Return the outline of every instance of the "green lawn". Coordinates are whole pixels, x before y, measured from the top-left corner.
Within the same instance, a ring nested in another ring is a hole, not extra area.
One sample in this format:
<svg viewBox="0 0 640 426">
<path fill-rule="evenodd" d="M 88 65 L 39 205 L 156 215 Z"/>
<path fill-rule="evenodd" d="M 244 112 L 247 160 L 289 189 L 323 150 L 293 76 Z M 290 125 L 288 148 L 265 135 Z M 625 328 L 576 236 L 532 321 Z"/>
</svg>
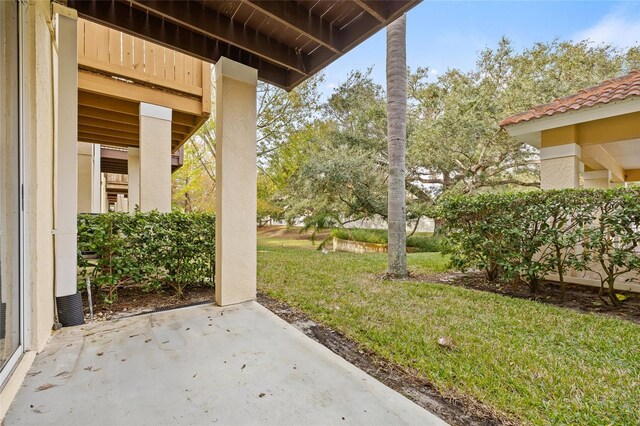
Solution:
<svg viewBox="0 0 640 426">
<path fill-rule="evenodd" d="M 343 333 L 379 355 L 411 369 L 434 384 L 443 393 L 473 400 L 496 412 L 525 423 L 540 424 L 640 424 L 640 326 L 623 320 L 572 311 L 525 300 L 450 286 L 420 282 L 393 282 L 380 279 L 385 269 L 386 255 L 376 254 L 324 253 L 307 249 L 311 245 L 259 239 L 259 290 L 302 310 L 314 319 Z M 416 272 L 444 271 L 447 261 L 438 253 L 409 254 L 409 267 Z M 457 346 L 453 351 L 442 348 L 436 342 L 441 335 L 451 337 Z"/>
</svg>

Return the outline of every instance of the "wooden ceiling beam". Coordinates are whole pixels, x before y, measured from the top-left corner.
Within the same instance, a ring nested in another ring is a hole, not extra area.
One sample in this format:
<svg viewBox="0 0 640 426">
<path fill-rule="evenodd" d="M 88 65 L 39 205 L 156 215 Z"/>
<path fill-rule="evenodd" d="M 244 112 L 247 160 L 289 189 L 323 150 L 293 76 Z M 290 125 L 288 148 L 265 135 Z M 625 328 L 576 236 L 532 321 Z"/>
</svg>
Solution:
<svg viewBox="0 0 640 426">
<path fill-rule="evenodd" d="M 126 114 L 122 114 L 116 111 L 108 110 L 85 105 L 78 105 L 78 114 L 81 120 L 88 119 L 92 119 L 112 123 L 121 123 L 127 125 L 132 125 L 139 126 L 139 118 L 136 116 Z"/>
<path fill-rule="evenodd" d="M 377 18 L 367 13 L 363 13 L 357 18 L 342 30 L 342 34 L 340 40 L 340 47 L 343 52 L 347 52 L 369 37 L 377 30 L 380 24 Z M 320 71 L 333 61 L 335 57 L 330 51 L 317 51 L 308 59 L 309 71 L 312 75 Z"/>
<path fill-rule="evenodd" d="M 107 128 L 101 127 L 97 127 L 81 124 L 83 123 L 78 123 L 78 131 L 87 134 L 92 134 L 105 136 L 110 137 L 116 137 L 124 139 L 129 139 L 135 142 L 139 141 L 139 132 L 130 132 L 114 128 L 108 127 Z"/>
<path fill-rule="evenodd" d="M 100 118 L 84 116 L 81 115 L 79 109 L 79 116 L 78 125 L 81 126 L 81 125 L 94 127 L 101 128 L 112 128 L 121 131 L 130 133 L 139 134 L 139 126 L 137 122 L 134 124 L 129 123 L 125 123 L 117 121 L 108 120 Z"/>
<path fill-rule="evenodd" d="M 122 147 L 139 147 L 139 141 L 135 141 L 130 139 L 127 139 L 116 137 L 107 136 L 81 132 L 79 130 L 78 135 L 78 140 L 82 142 L 93 143 L 97 143 Z"/>
<path fill-rule="evenodd" d="M 120 161 L 128 161 L 128 152 L 126 151 L 112 149 L 101 147 L 101 161 L 107 160 Z"/>
<path fill-rule="evenodd" d="M 293 69 L 304 76 L 308 76 L 303 58 L 294 48 L 269 37 L 245 25 L 235 22 L 226 16 L 198 2 L 193 1 L 185 2 L 180 2 L 161 0 L 131 0 L 130 3 L 139 8 L 181 26 L 186 27 L 200 34 L 218 39 L 258 56 L 265 60 L 273 62 L 287 69 Z"/>
<path fill-rule="evenodd" d="M 292 79 L 289 74 L 297 71 L 287 69 L 249 53 L 242 49 L 225 42 L 208 37 L 158 17 L 116 0 L 67 0 L 67 5 L 77 10 L 79 16 L 123 32 L 184 53 L 205 61 L 215 63 L 223 56 L 251 67 L 257 69 L 259 78 L 282 88 L 291 89 L 288 85 L 288 80 Z M 301 79 L 305 79 L 304 75 L 298 73 Z"/>
<path fill-rule="evenodd" d="M 287 27 L 302 33 L 309 38 L 335 53 L 340 54 L 344 53 L 340 49 L 336 47 L 339 30 L 335 29 L 331 24 L 312 12 L 293 1 L 270 1 L 242 0 L 242 2 L 259 11 Z"/>
<path fill-rule="evenodd" d="M 374 17 L 380 22 L 385 23 L 387 19 L 386 3 L 380 1 L 362 0 L 353 0 L 358 5 L 365 11 Z"/>
<path fill-rule="evenodd" d="M 78 75 L 78 88 L 84 92 L 88 92 L 98 94 L 102 94 L 106 93 L 110 94 L 109 100 L 117 98 L 131 102 L 135 105 L 137 115 L 139 111 L 139 102 L 144 102 L 169 108 L 175 111 L 179 111 L 195 115 L 203 115 L 201 99 L 195 99 L 154 89 L 143 85 L 125 82 L 93 73 L 79 70 Z"/>
<path fill-rule="evenodd" d="M 139 111 L 139 103 L 111 97 L 95 93 L 89 93 L 79 89 L 78 98 L 78 103 L 79 107 L 82 106 L 90 107 L 94 109 L 110 111 L 115 112 L 119 115 L 125 114 L 126 115 L 134 116 L 136 121 L 138 121 Z"/>
<path fill-rule="evenodd" d="M 628 169 L 624 171 L 625 177 L 625 181 L 628 182 L 640 182 L 640 169 Z"/>
<path fill-rule="evenodd" d="M 177 123 L 182 125 L 187 126 L 191 129 L 195 127 L 201 118 L 207 119 L 207 117 L 201 117 L 183 113 L 178 111 L 173 111 L 172 115 L 172 119 L 173 123 Z"/>
</svg>

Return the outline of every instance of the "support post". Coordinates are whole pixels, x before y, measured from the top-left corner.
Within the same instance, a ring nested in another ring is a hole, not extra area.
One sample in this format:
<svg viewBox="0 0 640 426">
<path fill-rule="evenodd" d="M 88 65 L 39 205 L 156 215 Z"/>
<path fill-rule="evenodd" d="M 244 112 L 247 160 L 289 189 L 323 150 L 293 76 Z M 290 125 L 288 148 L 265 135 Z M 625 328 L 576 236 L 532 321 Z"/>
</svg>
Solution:
<svg viewBox="0 0 640 426">
<path fill-rule="evenodd" d="M 100 194 L 101 200 L 100 213 L 105 213 L 109 212 L 109 206 L 107 194 L 106 189 L 106 178 L 105 173 L 101 173 L 100 176 Z"/>
<path fill-rule="evenodd" d="M 215 65 L 216 104 L 216 262 L 215 293 L 216 303 L 221 306 L 253 300 L 256 296 L 256 271 L 257 267 L 256 232 L 257 188 L 256 137 L 257 129 L 256 102 L 257 70 L 223 57 Z"/>
<path fill-rule="evenodd" d="M 78 142 L 78 176 L 77 180 L 78 184 L 78 197 L 77 199 L 78 213 L 100 213 L 100 145 L 82 142 Z"/>
<path fill-rule="evenodd" d="M 610 187 L 611 177 L 611 172 L 608 170 L 597 170 L 593 171 L 588 171 L 584 172 L 584 188 L 597 188 L 606 189 Z"/>
<path fill-rule="evenodd" d="M 84 324 L 84 316 L 81 297 L 77 289 L 77 193 L 78 189 L 77 180 L 77 94 L 78 90 L 77 81 L 77 16 L 76 11 L 56 4 L 54 10 L 57 50 L 54 67 L 55 77 L 55 89 L 57 94 L 56 115 L 56 139 L 57 151 L 55 193 L 55 227 L 54 234 L 55 256 L 55 291 L 59 321 L 64 326 Z"/>
<path fill-rule="evenodd" d="M 91 213 L 100 213 L 101 211 L 101 144 L 92 144 L 93 151 L 92 176 L 92 188 Z"/>
<path fill-rule="evenodd" d="M 162 212 L 171 212 L 171 133 L 172 109 L 164 107 L 145 103 L 140 103 L 140 210 L 144 212 L 155 210 Z"/>
<path fill-rule="evenodd" d="M 576 188 L 580 188 L 580 173 L 583 166 L 581 160 L 581 147 L 574 143 L 568 144 L 541 148 L 540 155 L 540 163 L 541 189 L 555 189 Z"/>
<path fill-rule="evenodd" d="M 133 213 L 140 205 L 140 152 L 139 148 L 135 148 L 129 147 L 127 151 L 128 153 L 128 212 Z"/>
<path fill-rule="evenodd" d="M 93 153 L 92 144 L 84 142 L 78 142 L 77 153 L 77 180 L 78 184 L 77 195 L 77 203 L 78 213 L 91 213 L 92 201 L 92 182 L 93 160 L 92 155 Z"/>
</svg>

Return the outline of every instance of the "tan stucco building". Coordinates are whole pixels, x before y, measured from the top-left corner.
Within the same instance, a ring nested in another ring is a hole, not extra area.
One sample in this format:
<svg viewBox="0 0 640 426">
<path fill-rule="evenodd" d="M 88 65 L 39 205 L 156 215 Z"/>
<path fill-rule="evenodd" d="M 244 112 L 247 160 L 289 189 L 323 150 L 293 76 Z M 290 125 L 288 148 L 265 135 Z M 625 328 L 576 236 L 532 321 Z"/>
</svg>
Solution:
<svg viewBox="0 0 640 426">
<path fill-rule="evenodd" d="M 104 209 L 102 147 L 126 149 L 126 160 L 119 158 L 119 167 L 126 163 L 128 209 L 139 204 L 141 209 L 169 210 L 172 155 L 213 109 L 216 113 L 217 186 L 216 277 L 215 301 L 219 304 L 232 304 L 256 298 L 256 87 L 258 78 L 289 91 L 417 4 L 419 0 L 389 1 L 318 2 L 311 11 L 305 1 L 244 2 L 139 2 L 80 0 L 8 0 L 0 2 L 0 221 L 0 419 L 6 412 L 37 352 L 46 345 L 55 321 L 82 321 L 82 311 L 77 312 L 77 212 Z M 210 104 L 208 70 L 214 69 L 215 106 Z"/>
<path fill-rule="evenodd" d="M 626 75 L 583 90 L 573 95 L 558 99 L 548 104 L 537 106 L 528 111 L 507 118 L 500 123 L 511 135 L 540 150 L 540 177 L 542 189 L 589 188 L 611 188 L 640 182 L 640 69 Z M 594 274 L 586 272 L 579 274 L 574 271 L 566 281 L 600 287 L 600 282 Z M 640 292 L 640 284 L 626 281 L 627 275 L 619 278 L 616 288 Z"/>
<path fill-rule="evenodd" d="M 540 150 L 541 189 L 577 188 L 582 186 L 588 188 L 606 188 L 627 183 L 640 181 L 640 69 L 624 76 L 581 91 L 577 94 L 556 100 L 548 104 L 537 106 L 526 112 L 509 117 L 500 123 L 510 134 Z"/>
</svg>

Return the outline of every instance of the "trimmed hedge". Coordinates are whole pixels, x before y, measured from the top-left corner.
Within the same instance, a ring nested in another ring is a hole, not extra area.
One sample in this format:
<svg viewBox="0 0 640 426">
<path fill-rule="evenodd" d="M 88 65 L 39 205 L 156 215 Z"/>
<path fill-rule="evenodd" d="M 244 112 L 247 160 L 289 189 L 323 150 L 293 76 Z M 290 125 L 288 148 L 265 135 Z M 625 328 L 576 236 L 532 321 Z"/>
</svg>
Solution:
<svg viewBox="0 0 640 426">
<path fill-rule="evenodd" d="M 534 292 L 546 274 L 554 273 L 559 276 L 564 298 L 564 277 L 570 269 L 593 272 L 599 276 L 601 284 L 600 295 L 607 294 L 614 306 L 620 303 L 614 291 L 614 284 L 617 278 L 626 273 L 640 273 L 640 257 L 638 250 L 640 239 L 640 188 L 605 190 L 581 189 L 556 190 L 505 194 L 485 194 L 473 196 L 454 196 L 443 199 L 440 204 L 440 216 L 444 219 L 447 251 L 452 254 L 452 264 L 459 269 L 477 268 L 484 271 L 488 279 L 523 280 Z"/>
<path fill-rule="evenodd" d="M 368 243 L 383 244 L 387 244 L 388 241 L 387 230 L 381 229 L 368 229 L 348 228 L 332 229 L 331 236 L 336 238 Z M 407 247 L 411 247 L 420 252 L 438 252 L 441 250 L 440 243 L 440 238 L 430 235 L 425 235 L 415 234 L 407 238 Z"/>
<path fill-rule="evenodd" d="M 170 286 L 175 292 L 176 296 L 181 297 L 185 289 L 191 286 L 202 285 L 213 286 L 215 267 L 215 218 L 214 214 L 198 213 L 159 213 L 155 211 L 148 213 L 109 213 L 96 215 L 82 214 L 78 216 L 78 261 L 80 277 L 91 276 L 91 281 L 104 296 L 106 302 L 113 302 L 117 297 L 117 287 L 126 284 L 141 284 L 148 290 L 158 289 L 163 286 Z M 91 254 L 89 260 L 82 255 Z"/>
</svg>

